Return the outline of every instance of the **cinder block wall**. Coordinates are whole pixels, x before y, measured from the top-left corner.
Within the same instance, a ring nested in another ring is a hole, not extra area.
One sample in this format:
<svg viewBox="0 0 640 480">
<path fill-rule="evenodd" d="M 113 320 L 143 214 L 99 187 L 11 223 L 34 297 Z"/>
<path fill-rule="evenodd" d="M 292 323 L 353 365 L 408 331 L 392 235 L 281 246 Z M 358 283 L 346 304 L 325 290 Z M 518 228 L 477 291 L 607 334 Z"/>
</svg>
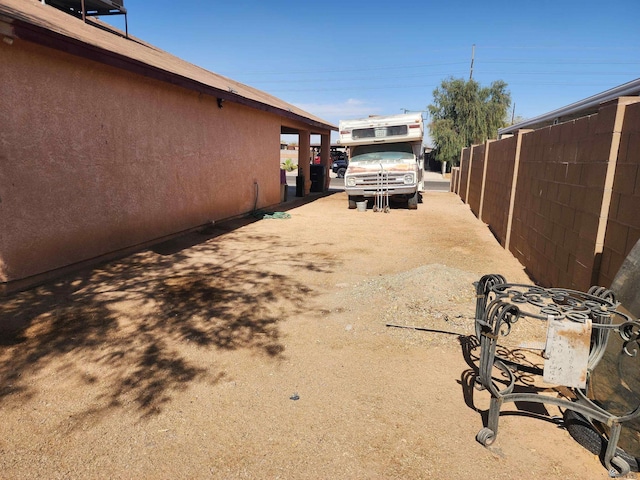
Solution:
<svg viewBox="0 0 640 480">
<path fill-rule="evenodd" d="M 461 152 L 460 167 L 459 194 L 463 202 L 467 203 L 467 189 L 469 173 L 471 161 L 471 157 L 472 147 L 467 147 Z"/>
<path fill-rule="evenodd" d="M 610 286 L 625 257 L 640 238 L 640 103 L 632 103 L 625 107 L 619 145 L 617 162 L 613 184 L 611 201 L 609 210 L 601 262 L 598 284 Z"/>
<path fill-rule="evenodd" d="M 489 157 L 487 162 L 484 199 L 481 220 L 487 224 L 499 242 L 504 248 L 507 234 L 508 217 L 512 186 L 514 166 L 514 159 L 516 154 L 517 136 L 489 144 Z"/>
<path fill-rule="evenodd" d="M 511 251 L 526 266 L 537 283 L 546 286 L 559 286 L 584 290 L 593 283 L 592 274 L 594 266 L 595 249 L 602 203 L 612 126 L 609 118 L 599 114 L 532 132 L 523 136 L 513 218 Z"/>
<path fill-rule="evenodd" d="M 585 290 L 595 284 L 609 286 L 623 260 L 640 236 L 640 99 L 636 97 L 623 97 L 601 106 L 597 114 L 561 124 L 521 134 L 521 144 L 517 174 L 513 174 L 517 148 L 517 137 L 507 138 L 489 144 L 480 219 L 487 223 L 500 242 L 507 247 L 525 267 L 535 282 L 541 285 Z M 462 151 L 461 173 L 471 163 L 468 202 L 473 210 L 477 200 L 477 181 L 474 176 L 474 163 L 482 164 L 481 157 L 475 155 L 476 146 Z M 515 177 L 513 212 L 509 219 L 509 176 Z M 461 188 L 460 196 L 467 192 Z"/>
<path fill-rule="evenodd" d="M 471 150 L 472 156 L 469 179 L 469 191 L 467 201 L 473 213 L 478 217 L 480 216 L 480 207 L 482 192 L 485 157 L 486 144 L 474 145 Z"/>
<path fill-rule="evenodd" d="M 451 171 L 450 188 L 450 192 L 457 193 L 458 193 L 459 168 L 460 167 L 453 167 Z"/>
</svg>

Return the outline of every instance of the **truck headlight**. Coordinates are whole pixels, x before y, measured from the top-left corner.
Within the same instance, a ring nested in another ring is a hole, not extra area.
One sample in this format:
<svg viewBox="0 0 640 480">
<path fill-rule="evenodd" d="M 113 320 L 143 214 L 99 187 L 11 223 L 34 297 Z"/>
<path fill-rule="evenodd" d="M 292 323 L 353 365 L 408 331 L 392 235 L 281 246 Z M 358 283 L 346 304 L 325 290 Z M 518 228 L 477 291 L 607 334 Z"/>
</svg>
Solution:
<svg viewBox="0 0 640 480">
<path fill-rule="evenodd" d="M 405 174 L 403 178 L 405 184 L 410 184 L 414 183 L 414 178 L 413 174 Z"/>
<path fill-rule="evenodd" d="M 346 181 L 346 185 L 350 187 L 354 187 L 356 184 L 356 179 L 353 177 L 348 177 Z"/>
</svg>

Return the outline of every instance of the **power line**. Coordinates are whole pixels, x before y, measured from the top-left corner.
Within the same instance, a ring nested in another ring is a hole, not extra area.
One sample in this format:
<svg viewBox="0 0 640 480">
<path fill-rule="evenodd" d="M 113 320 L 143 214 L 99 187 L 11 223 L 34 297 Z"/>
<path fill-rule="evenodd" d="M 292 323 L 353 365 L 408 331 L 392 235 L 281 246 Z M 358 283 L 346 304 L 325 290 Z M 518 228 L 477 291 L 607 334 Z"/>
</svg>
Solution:
<svg viewBox="0 0 640 480">
<path fill-rule="evenodd" d="M 502 59 L 500 60 L 483 60 L 481 64 L 517 64 L 550 65 L 554 64 L 563 65 L 600 65 L 604 66 L 613 65 L 640 65 L 639 61 L 628 62 L 603 60 L 591 61 L 576 61 L 554 60 L 535 60 L 507 59 Z"/>
<path fill-rule="evenodd" d="M 264 90 L 271 94 L 314 92 L 337 92 L 373 90 L 386 90 L 409 89 L 421 88 L 429 91 L 441 85 L 439 84 L 410 84 L 406 85 L 398 84 L 393 85 L 371 86 L 365 86 L 359 85 L 351 87 L 321 88 L 285 89 Z M 511 87 L 534 86 L 532 87 L 545 86 L 568 87 L 588 87 L 611 88 L 611 83 L 588 83 L 566 82 L 516 82 L 507 84 Z"/>
<path fill-rule="evenodd" d="M 408 68 L 420 68 L 424 65 L 417 65 L 413 66 L 395 67 L 390 66 L 354 69 L 333 70 L 322 70 L 322 76 L 318 79 L 318 70 L 312 71 L 303 71 L 295 72 L 297 74 L 308 73 L 313 73 L 316 77 L 312 79 L 304 78 L 294 79 L 290 78 L 294 72 L 278 72 L 279 75 L 288 75 L 288 79 L 266 79 L 262 80 L 248 77 L 249 74 L 234 74 L 235 78 L 245 77 L 243 82 L 262 83 L 310 83 L 315 81 L 330 82 L 361 80 L 373 80 L 381 78 L 389 78 L 385 75 L 379 75 L 363 77 L 353 77 L 325 78 L 326 74 L 339 72 L 343 73 Z M 518 75 L 556 75 L 560 74 L 573 75 L 605 75 L 609 76 L 622 75 L 638 76 L 638 71 L 631 72 L 627 71 L 623 72 L 602 71 L 598 69 L 578 70 L 554 70 L 546 69 L 537 71 L 513 71 L 503 70 L 497 71 L 487 70 L 480 70 L 483 75 L 497 75 L 501 76 Z M 553 65 L 598 65 L 604 68 L 611 66 L 636 65 L 630 62 L 613 62 L 599 64 L 595 62 L 577 62 L 573 63 L 563 62 L 554 63 L 548 62 L 532 62 L 482 61 L 481 66 L 486 64 L 497 65 L 515 64 L 522 65 L 542 65 L 546 66 Z M 437 76 L 444 77 L 460 75 L 460 71 L 432 72 L 403 74 L 402 78 L 432 77 Z M 478 71 L 473 58 L 470 70 L 470 78 L 473 77 L 474 70 Z M 464 61 L 446 64 L 449 65 L 464 65 Z"/>
<path fill-rule="evenodd" d="M 255 81 L 256 84 L 285 84 L 308 83 L 346 82 L 348 81 L 371 80 L 389 80 L 388 76 L 381 75 L 379 76 L 355 77 L 331 78 L 317 78 L 309 79 L 287 80 L 273 80 Z M 455 75 L 456 72 L 440 72 L 436 73 L 412 74 L 403 74 L 401 78 L 441 77 L 445 77 Z"/>
<path fill-rule="evenodd" d="M 322 73 L 339 73 L 359 71 L 369 71 L 394 69 L 413 68 L 418 68 L 440 66 L 465 65 L 467 62 L 446 62 L 442 63 L 435 63 L 404 65 L 394 65 L 362 67 L 346 68 L 330 70 L 322 69 Z M 300 70 L 296 71 L 282 70 L 267 72 L 263 71 L 245 72 L 233 72 L 233 75 L 254 75 L 258 74 L 263 75 L 287 75 L 308 73 L 317 74 L 319 70 L 318 68 L 311 70 Z"/>
<path fill-rule="evenodd" d="M 537 72 L 530 71 L 524 72 L 481 71 L 483 76 L 490 75 L 502 78 L 525 75 L 529 76 L 578 75 L 582 76 L 587 75 L 591 77 L 616 76 L 624 76 L 631 77 L 635 76 L 638 72 L 609 72 L 559 71 Z M 282 85 L 284 84 L 297 85 L 317 83 L 321 84 L 366 81 L 370 82 L 378 80 L 388 80 L 387 76 L 367 77 L 329 78 L 323 78 L 291 80 L 274 80 L 256 81 L 252 82 L 253 86 L 260 88 L 265 85 Z M 460 76 L 462 72 L 430 73 L 424 74 L 402 75 L 403 79 L 412 78 L 438 77 L 443 78 Z M 517 81 L 509 80 L 507 85 L 522 84 Z M 576 85 L 582 85 L 582 83 L 576 83 Z M 322 89 L 313 89 L 316 90 L 324 90 Z M 540 82 L 535 83 L 540 85 Z"/>
<path fill-rule="evenodd" d="M 531 45 L 524 46 L 510 45 L 506 45 L 490 46 L 480 45 L 480 48 L 485 49 L 514 50 L 540 50 L 557 52 L 562 50 L 599 51 L 633 51 L 640 50 L 640 47 L 636 46 L 623 46 L 591 47 L 580 45 L 555 45 L 551 46 L 547 45 L 546 46 L 538 45 L 539 46 Z"/>
<path fill-rule="evenodd" d="M 483 71 L 481 72 L 485 75 L 559 75 L 557 74 L 566 75 L 578 75 L 601 76 L 631 76 L 638 75 L 638 72 L 614 72 L 576 71 L 541 71 L 533 72 L 535 71 L 519 72 L 505 72 Z"/>
</svg>

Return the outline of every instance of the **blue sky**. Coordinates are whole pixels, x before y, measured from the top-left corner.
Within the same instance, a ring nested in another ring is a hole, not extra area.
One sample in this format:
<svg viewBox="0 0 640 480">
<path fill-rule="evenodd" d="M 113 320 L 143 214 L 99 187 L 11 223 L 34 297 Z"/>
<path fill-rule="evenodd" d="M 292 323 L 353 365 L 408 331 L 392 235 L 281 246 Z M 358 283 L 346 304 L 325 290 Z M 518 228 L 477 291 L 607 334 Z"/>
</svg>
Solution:
<svg viewBox="0 0 640 480">
<path fill-rule="evenodd" d="M 412 2 L 344 1 L 164 0 L 125 0 L 130 34 L 201 67 L 263 90 L 337 125 L 340 119 L 423 110 L 433 101 L 432 92 L 443 80 L 452 77 L 469 79 L 472 50 L 475 44 L 473 78 L 486 87 L 495 80 L 503 80 L 508 84 L 517 117 L 532 118 L 640 77 L 640 5 L 637 0 L 603 1 L 584 0 L 495 1 L 418 1 Z M 125 24 L 120 16 L 102 18 L 122 29 Z"/>
</svg>

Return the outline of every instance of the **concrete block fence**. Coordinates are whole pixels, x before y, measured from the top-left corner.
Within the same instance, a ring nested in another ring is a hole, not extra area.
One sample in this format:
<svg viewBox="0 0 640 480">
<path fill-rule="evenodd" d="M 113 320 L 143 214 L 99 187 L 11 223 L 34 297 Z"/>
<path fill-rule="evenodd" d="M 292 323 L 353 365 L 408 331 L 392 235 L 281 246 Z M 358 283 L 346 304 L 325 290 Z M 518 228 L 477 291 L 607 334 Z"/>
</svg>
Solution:
<svg viewBox="0 0 640 480">
<path fill-rule="evenodd" d="M 598 113 L 563 123 L 535 130 L 520 130 L 513 136 L 462 149 L 459 167 L 453 168 L 451 188 L 481 221 L 486 223 L 498 241 L 521 262 L 535 282 L 543 286 L 586 290 L 592 285 L 609 286 L 627 254 L 640 238 L 640 97 L 622 97 L 601 105 Z"/>
</svg>

